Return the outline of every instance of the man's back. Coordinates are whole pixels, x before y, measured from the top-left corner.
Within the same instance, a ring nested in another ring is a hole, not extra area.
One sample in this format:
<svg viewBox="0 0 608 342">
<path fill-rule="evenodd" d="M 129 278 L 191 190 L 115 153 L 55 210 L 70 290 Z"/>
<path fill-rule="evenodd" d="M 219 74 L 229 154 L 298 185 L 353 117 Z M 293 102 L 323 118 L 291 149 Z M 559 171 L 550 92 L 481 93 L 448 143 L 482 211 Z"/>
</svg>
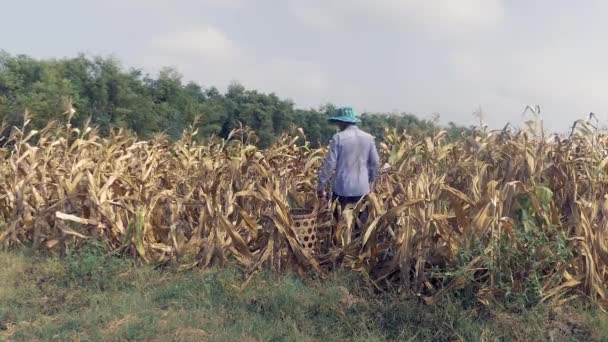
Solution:
<svg viewBox="0 0 608 342">
<path fill-rule="evenodd" d="M 352 125 L 340 132 L 335 134 L 330 145 L 330 149 L 327 157 L 320 171 L 319 180 L 319 186 L 324 186 L 335 170 L 335 176 L 333 184 L 333 192 L 339 196 L 351 197 L 362 196 L 368 193 L 370 189 L 370 184 L 375 178 L 377 174 L 378 155 L 375 144 L 375 140 L 373 136 L 361 130 L 356 126 Z"/>
</svg>

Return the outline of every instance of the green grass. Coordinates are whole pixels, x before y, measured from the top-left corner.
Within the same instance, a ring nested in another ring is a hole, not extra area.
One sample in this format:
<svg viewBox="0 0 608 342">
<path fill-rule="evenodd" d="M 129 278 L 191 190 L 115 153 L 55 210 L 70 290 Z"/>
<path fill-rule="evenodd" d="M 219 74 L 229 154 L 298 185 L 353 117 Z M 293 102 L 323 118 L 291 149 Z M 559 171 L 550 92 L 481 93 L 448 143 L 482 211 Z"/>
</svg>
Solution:
<svg viewBox="0 0 608 342">
<path fill-rule="evenodd" d="M 528 341 L 557 340 L 608 340 L 608 316 L 596 309 L 577 304 L 564 308 L 536 307 L 518 312 L 463 303 L 454 297 L 444 299 L 432 306 L 422 304 L 416 297 L 374 293 L 353 274 L 338 273 L 325 280 L 305 280 L 293 275 L 259 274 L 243 289 L 243 273 L 235 268 L 180 272 L 161 271 L 123 259 L 105 257 L 99 249 L 89 248 L 64 259 L 41 257 L 12 252 L 0 252 L 0 339 L 19 341 L 43 340 L 76 341 L 116 341 L 135 340 L 158 341 L 327 341 L 344 340 L 367 341 L 402 340 Z"/>
</svg>

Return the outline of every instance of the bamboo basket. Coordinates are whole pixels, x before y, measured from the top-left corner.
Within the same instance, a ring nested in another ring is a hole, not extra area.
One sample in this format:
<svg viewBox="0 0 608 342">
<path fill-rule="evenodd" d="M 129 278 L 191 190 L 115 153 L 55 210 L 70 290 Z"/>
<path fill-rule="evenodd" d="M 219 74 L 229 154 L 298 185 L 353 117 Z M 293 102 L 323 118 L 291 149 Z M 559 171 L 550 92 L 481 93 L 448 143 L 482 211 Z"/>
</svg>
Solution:
<svg viewBox="0 0 608 342">
<path fill-rule="evenodd" d="M 316 210 L 306 209 L 291 209 L 290 213 L 294 223 L 294 228 L 300 244 L 304 250 L 308 251 L 311 255 L 315 253 L 317 239 L 316 228 L 317 214 Z"/>
</svg>

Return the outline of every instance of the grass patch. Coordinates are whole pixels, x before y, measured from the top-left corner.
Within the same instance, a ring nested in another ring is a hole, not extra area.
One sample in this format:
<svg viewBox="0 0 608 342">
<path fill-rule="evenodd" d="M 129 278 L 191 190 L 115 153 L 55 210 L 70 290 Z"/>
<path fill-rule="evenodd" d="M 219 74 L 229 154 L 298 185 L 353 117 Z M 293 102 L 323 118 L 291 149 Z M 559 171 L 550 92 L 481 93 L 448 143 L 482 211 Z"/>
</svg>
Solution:
<svg viewBox="0 0 608 342">
<path fill-rule="evenodd" d="M 45 258 L 9 252 L 0 252 L 0 338 L 17 341 L 43 340 L 120 341 L 124 340 L 173 341 L 290 341 L 345 340 L 368 341 L 401 340 L 463 340 L 472 341 L 495 340 L 608 340 L 608 316 L 597 309 L 577 304 L 562 308 L 538 306 L 516 313 L 503 309 L 463 304 L 459 298 L 447 297 L 430 306 L 423 304 L 414 296 L 379 295 L 374 293 L 353 274 L 341 271 L 322 281 L 305 280 L 290 274 L 261 273 L 242 289 L 243 275 L 237 268 L 215 269 L 180 273 L 155 270 L 149 266 L 137 265 L 131 260 L 104 256 L 100 249 L 93 246 L 61 259 L 50 257 Z"/>
</svg>

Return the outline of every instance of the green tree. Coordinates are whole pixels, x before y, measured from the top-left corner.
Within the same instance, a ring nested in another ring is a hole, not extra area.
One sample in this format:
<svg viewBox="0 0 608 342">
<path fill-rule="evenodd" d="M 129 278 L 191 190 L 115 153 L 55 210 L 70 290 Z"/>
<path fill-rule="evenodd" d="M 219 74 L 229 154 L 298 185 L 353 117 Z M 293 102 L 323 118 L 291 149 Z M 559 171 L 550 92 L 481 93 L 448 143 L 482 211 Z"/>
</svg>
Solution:
<svg viewBox="0 0 608 342">
<path fill-rule="evenodd" d="M 72 119 L 74 125 L 81 125 L 86 118 L 99 127 L 101 134 L 108 134 L 112 128 L 125 128 L 144 138 L 162 131 L 173 139 L 178 138 L 186 127 L 197 121 L 201 140 L 213 135 L 227 137 L 230 131 L 242 124 L 256 131 L 261 147 L 268 146 L 281 133 L 302 128 L 313 146 L 325 145 L 336 130 L 328 124 L 327 119 L 335 114 L 337 107 L 329 102 L 318 109 L 296 109 L 293 102 L 281 98 L 274 93 L 268 94 L 246 88 L 238 82 L 232 82 L 224 95 L 215 87 L 204 88 L 193 82 L 184 83 L 182 75 L 174 68 L 163 68 L 156 76 L 151 76 L 138 69 L 125 69 L 116 58 L 90 57 L 81 54 L 73 58 L 39 60 L 23 55 L 13 56 L 5 52 L 0 52 L 0 118 L 15 126 L 21 121 L 20 115 L 27 109 L 32 115 L 32 125 L 39 128 L 47 124 L 49 120 L 65 120 L 66 99 L 70 99 L 77 113 Z M 426 134 L 437 130 L 436 123 L 408 114 L 363 113 L 361 126 L 380 139 L 386 126 L 407 130 L 411 134 Z M 450 137 L 457 138 L 466 133 L 467 129 L 451 124 L 447 128 Z"/>
</svg>

